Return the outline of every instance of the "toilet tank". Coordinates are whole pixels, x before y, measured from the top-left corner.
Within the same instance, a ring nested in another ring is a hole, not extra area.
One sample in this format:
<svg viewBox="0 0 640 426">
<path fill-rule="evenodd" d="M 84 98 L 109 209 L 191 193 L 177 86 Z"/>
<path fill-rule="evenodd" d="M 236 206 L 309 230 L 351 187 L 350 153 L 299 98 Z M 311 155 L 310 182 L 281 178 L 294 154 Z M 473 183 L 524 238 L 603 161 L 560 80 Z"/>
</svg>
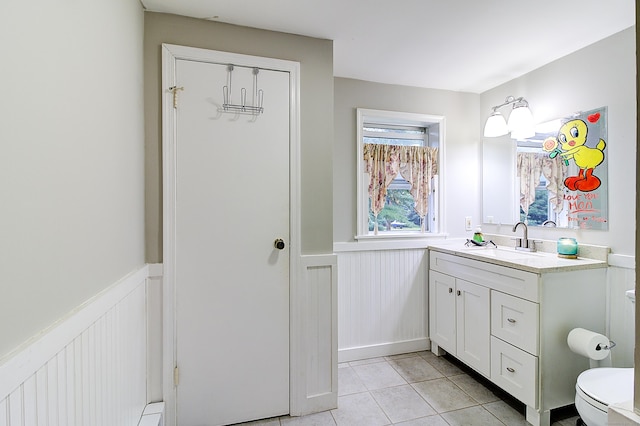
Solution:
<svg viewBox="0 0 640 426">
<path fill-rule="evenodd" d="M 633 290 L 627 290 L 625 294 L 626 294 L 627 298 L 629 298 L 633 304 L 634 302 L 635 304 L 635 289 L 631 289 Z"/>
</svg>

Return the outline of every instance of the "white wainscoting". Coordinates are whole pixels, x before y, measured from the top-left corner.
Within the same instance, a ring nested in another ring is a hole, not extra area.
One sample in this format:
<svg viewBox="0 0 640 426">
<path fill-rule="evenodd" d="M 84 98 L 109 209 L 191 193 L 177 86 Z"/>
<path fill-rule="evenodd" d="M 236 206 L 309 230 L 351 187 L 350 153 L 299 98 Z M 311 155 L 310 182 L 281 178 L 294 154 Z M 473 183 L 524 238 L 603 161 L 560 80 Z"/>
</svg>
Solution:
<svg viewBox="0 0 640 426">
<path fill-rule="evenodd" d="M 608 338 L 618 345 L 611 351 L 612 363 L 614 367 L 634 367 L 635 319 L 635 307 L 625 294 L 626 290 L 635 289 L 635 257 L 610 254 L 607 282 L 607 321 L 606 330 Z"/>
<path fill-rule="evenodd" d="M 302 415 L 337 408 L 338 383 L 337 360 L 338 347 L 337 288 L 337 259 L 335 255 L 302 255 L 300 259 L 301 280 L 299 285 L 292 286 L 292 300 L 298 301 L 292 305 L 291 355 L 291 374 L 296 376 L 291 378 L 291 415 Z"/>
<path fill-rule="evenodd" d="M 343 362 L 418 350 L 426 350 L 429 346 L 427 316 L 427 267 L 426 250 L 422 248 L 393 249 L 385 250 L 380 245 L 356 243 L 341 243 L 333 245 L 338 257 L 338 341 L 339 361 Z M 602 301 L 607 305 L 607 320 L 606 329 L 608 337 L 619 345 L 612 352 L 613 365 L 619 367 L 633 367 L 633 359 L 635 335 L 634 306 L 625 295 L 625 291 L 635 288 L 635 258 L 630 256 L 610 254 L 607 278 L 607 300 Z"/>
<path fill-rule="evenodd" d="M 146 404 L 146 355 L 145 285 L 149 268 L 145 266 L 116 283 L 47 330 L 43 334 L 0 361 L 0 426 L 115 426 L 137 425 Z"/>
<path fill-rule="evenodd" d="M 426 249 L 422 248 L 383 250 L 366 250 L 356 249 L 359 243 L 353 243 L 354 250 L 349 252 L 349 245 L 342 245 L 338 254 L 338 341 L 339 361 L 343 362 L 374 357 L 428 349 L 430 344 L 428 337 L 428 295 L 427 262 Z"/>
</svg>

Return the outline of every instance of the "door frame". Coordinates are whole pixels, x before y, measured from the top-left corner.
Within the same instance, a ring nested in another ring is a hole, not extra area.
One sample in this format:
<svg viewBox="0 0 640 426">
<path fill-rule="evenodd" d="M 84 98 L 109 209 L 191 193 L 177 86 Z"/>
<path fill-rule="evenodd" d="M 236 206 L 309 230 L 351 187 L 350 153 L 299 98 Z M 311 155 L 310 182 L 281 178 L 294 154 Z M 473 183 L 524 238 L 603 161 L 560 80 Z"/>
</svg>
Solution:
<svg viewBox="0 0 640 426">
<path fill-rule="evenodd" d="M 175 374 L 177 343 L 176 329 L 175 276 L 176 248 L 175 244 L 176 174 L 176 118 L 174 104 L 174 95 L 170 88 L 176 85 L 176 60 L 187 60 L 261 68 L 287 72 L 290 76 L 290 118 L 289 150 L 290 156 L 290 182 L 289 196 L 290 208 L 289 257 L 290 332 L 289 339 L 290 356 L 289 367 L 289 413 L 297 413 L 306 396 L 301 393 L 301 381 L 299 373 L 304 365 L 304 349 L 301 342 L 300 324 L 302 319 L 299 307 L 301 303 L 299 287 L 301 250 L 300 237 L 300 195 L 299 191 L 300 173 L 299 165 L 300 139 L 300 66 L 298 62 L 176 45 L 162 44 L 162 135 L 163 189 L 163 345 L 163 399 L 165 403 L 165 425 L 176 426 L 176 389 L 175 382 L 180 380 Z M 221 82 L 220 92 L 225 82 Z M 179 108 L 179 91 L 177 97 Z"/>
</svg>

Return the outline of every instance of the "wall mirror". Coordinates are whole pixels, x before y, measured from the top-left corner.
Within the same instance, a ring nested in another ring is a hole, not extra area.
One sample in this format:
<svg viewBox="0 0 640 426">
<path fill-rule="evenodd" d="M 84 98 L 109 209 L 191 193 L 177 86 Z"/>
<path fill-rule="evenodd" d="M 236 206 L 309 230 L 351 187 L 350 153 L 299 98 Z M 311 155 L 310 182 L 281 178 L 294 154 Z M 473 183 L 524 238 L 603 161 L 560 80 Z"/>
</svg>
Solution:
<svg viewBox="0 0 640 426">
<path fill-rule="evenodd" d="M 594 109 L 537 125 L 535 137 L 519 140 L 511 139 L 509 135 L 483 139 L 483 152 L 482 175 L 483 223 L 512 224 L 522 220 L 530 226 L 555 226 L 564 228 L 608 230 L 608 208 L 607 113 L 606 107 Z"/>
</svg>

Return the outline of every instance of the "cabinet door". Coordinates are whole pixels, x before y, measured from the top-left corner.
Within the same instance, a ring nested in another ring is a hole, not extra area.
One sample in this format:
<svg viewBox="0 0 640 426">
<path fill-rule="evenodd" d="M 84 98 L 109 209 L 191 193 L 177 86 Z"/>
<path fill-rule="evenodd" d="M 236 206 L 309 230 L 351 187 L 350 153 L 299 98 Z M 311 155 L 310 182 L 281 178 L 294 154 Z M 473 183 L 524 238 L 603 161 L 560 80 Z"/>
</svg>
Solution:
<svg viewBox="0 0 640 426">
<path fill-rule="evenodd" d="M 456 308 L 455 278 L 432 270 L 429 270 L 429 325 L 430 339 L 446 351 L 454 355 L 456 354 L 456 318 L 455 314 Z"/>
<path fill-rule="evenodd" d="M 490 377 L 490 292 L 489 288 L 477 285 L 467 281 L 456 279 L 456 307 L 457 339 L 457 357 L 464 362 L 486 376 Z"/>
</svg>

